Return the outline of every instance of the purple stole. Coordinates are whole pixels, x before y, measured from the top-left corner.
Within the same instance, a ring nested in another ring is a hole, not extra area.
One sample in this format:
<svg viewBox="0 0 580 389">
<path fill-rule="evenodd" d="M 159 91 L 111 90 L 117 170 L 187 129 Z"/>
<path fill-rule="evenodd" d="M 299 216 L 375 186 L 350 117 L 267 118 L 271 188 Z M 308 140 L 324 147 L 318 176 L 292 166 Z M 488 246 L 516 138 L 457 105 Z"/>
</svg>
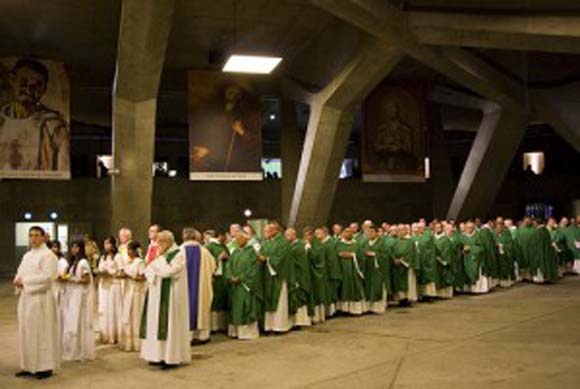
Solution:
<svg viewBox="0 0 580 389">
<path fill-rule="evenodd" d="M 201 259 L 201 249 L 199 245 L 192 245 L 190 246 L 185 246 L 186 259 L 189 300 L 189 310 L 190 314 L 189 321 L 190 332 L 197 329 L 199 300 L 199 287 L 200 281 Z"/>
</svg>

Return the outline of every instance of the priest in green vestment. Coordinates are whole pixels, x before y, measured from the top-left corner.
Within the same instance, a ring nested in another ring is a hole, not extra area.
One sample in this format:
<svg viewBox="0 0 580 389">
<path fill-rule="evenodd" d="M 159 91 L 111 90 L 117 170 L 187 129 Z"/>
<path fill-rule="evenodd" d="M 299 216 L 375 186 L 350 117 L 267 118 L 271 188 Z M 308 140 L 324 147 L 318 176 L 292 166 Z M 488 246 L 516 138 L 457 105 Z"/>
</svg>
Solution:
<svg viewBox="0 0 580 389">
<path fill-rule="evenodd" d="M 236 233 L 236 249 L 231 255 L 225 268 L 224 276 L 228 284 L 229 305 L 228 318 L 228 336 L 244 340 L 255 339 L 259 337 L 259 330 L 258 323 L 261 319 L 263 299 L 263 267 L 253 247 L 248 244 L 248 236 L 241 230 Z"/>
<path fill-rule="evenodd" d="M 512 234 L 506 228 L 503 220 L 499 219 L 496 222 L 494 233 L 494 237 L 497 249 L 498 257 L 497 255 L 499 271 L 499 285 L 504 288 L 512 287 L 516 282 L 515 265 Z"/>
<path fill-rule="evenodd" d="M 530 266 L 530 270 L 533 282 L 542 284 L 543 283 L 555 281 L 558 277 L 558 263 L 557 254 L 552 242 L 550 234 L 548 230 L 541 219 L 535 219 L 534 224 L 537 231 L 536 239 L 539 250 L 537 254 L 534 258 L 535 260 Z"/>
<path fill-rule="evenodd" d="M 288 277 L 289 299 L 289 311 L 291 316 L 291 320 L 294 326 L 302 327 L 312 325 L 311 318 L 309 313 L 311 300 L 311 277 L 307 254 L 304 242 L 298 239 L 297 233 L 294 228 L 288 228 L 285 232 L 285 237 L 289 244 L 289 273 Z"/>
<path fill-rule="evenodd" d="M 151 364 L 160 366 L 165 369 L 191 361 L 190 336 L 190 315 L 185 250 L 175 244 L 174 235 L 169 231 L 162 231 L 157 234 L 158 256 L 144 269 L 148 287 L 142 319 L 140 332 L 140 336 L 142 340 L 140 356 Z"/>
<path fill-rule="evenodd" d="M 303 235 L 311 276 L 311 311 L 312 321 L 314 324 L 326 321 L 326 308 L 328 305 L 328 284 L 326 274 L 326 270 L 324 248 L 318 239 L 314 235 L 314 230 L 308 227 L 304 229 Z"/>
<path fill-rule="evenodd" d="M 420 265 L 420 270 L 418 275 L 418 279 L 420 287 L 420 293 L 422 300 L 432 302 L 437 296 L 436 284 L 438 283 L 437 272 L 436 247 L 433 240 L 432 234 L 425 231 L 425 225 L 420 222 L 412 224 L 412 239 L 414 240 L 417 249 L 418 261 Z"/>
<path fill-rule="evenodd" d="M 393 258 L 393 265 L 392 269 L 393 279 L 393 297 L 394 301 L 398 302 L 400 307 L 408 307 L 413 302 L 417 301 L 418 297 L 417 290 L 417 277 L 416 275 L 420 268 L 416 248 L 415 242 L 411 237 L 410 226 L 401 224 L 397 229 L 399 234 L 396 242 L 393 246 L 392 254 Z"/>
<path fill-rule="evenodd" d="M 387 301 L 393 301 L 393 278 L 394 274 L 393 265 L 393 250 L 398 238 L 398 225 L 389 225 L 386 234 L 383 238 L 386 247 L 389 254 L 388 259 L 388 268 L 387 291 Z"/>
<path fill-rule="evenodd" d="M 478 232 L 480 242 L 482 249 L 482 275 L 487 283 L 487 287 L 488 291 L 493 290 L 499 282 L 496 246 L 493 232 L 494 224 L 492 220 L 490 220 L 479 229 Z"/>
<path fill-rule="evenodd" d="M 387 305 L 387 287 L 390 276 L 389 266 L 390 256 L 389 249 L 384 239 L 379 236 L 377 227 L 373 225 L 367 225 L 365 229 L 366 233 L 366 239 L 360 243 L 360 252 L 362 257 L 364 257 L 365 268 L 364 275 L 365 273 L 364 285 L 368 311 L 371 312 L 381 314 L 385 312 Z"/>
<path fill-rule="evenodd" d="M 550 234 L 552 245 L 556 252 L 558 268 L 558 277 L 562 278 L 567 271 L 567 264 L 569 261 L 567 256 L 566 243 L 566 239 L 555 218 L 549 218 L 547 225 L 547 228 Z"/>
<path fill-rule="evenodd" d="M 568 271 L 572 273 L 580 274 L 580 217 L 577 217 L 575 224 L 569 222 L 568 218 L 562 218 L 561 225 L 562 233 L 565 239 L 567 255 L 566 255 L 568 262 Z"/>
<path fill-rule="evenodd" d="M 466 284 L 465 275 L 462 252 L 463 248 L 462 235 L 455 226 L 449 224 L 445 228 L 446 235 L 448 236 L 451 241 L 453 249 L 452 250 L 452 254 L 454 254 L 456 259 L 453 266 L 453 272 L 454 284 L 453 282 L 454 290 L 454 294 L 457 292 L 463 292 Z"/>
<path fill-rule="evenodd" d="M 518 228 L 516 234 L 516 238 L 517 250 L 519 251 L 518 268 L 521 279 L 527 281 L 532 281 L 532 275 L 530 269 L 533 265 L 534 269 L 538 258 L 540 248 L 538 244 L 539 241 L 538 236 L 538 231 L 534 226 L 532 220 L 529 216 L 525 216 L 522 223 Z"/>
<path fill-rule="evenodd" d="M 341 238 L 336 244 L 335 249 L 340 262 L 342 277 L 342 281 L 340 293 L 340 299 L 337 307 L 340 311 L 354 315 L 359 315 L 365 312 L 365 307 L 366 303 L 364 289 L 364 272 L 365 266 L 364 257 L 359 254 L 359 246 L 350 227 L 344 230 Z"/>
<path fill-rule="evenodd" d="M 259 255 L 260 260 L 264 263 L 264 330 L 267 332 L 276 332 L 278 333 L 287 332 L 291 329 L 292 325 L 289 314 L 289 286 L 288 282 L 289 270 L 291 265 L 289 261 L 289 244 L 280 231 L 280 226 L 276 223 L 268 223 L 264 229 L 264 239 Z"/>
<path fill-rule="evenodd" d="M 487 293 L 489 290 L 487 278 L 482 275 L 483 251 L 483 247 L 479 238 L 479 233 L 475 228 L 475 224 L 470 221 L 465 224 L 465 231 L 461 237 L 465 285 L 463 291 L 476 294 Z"/>
<path fill-rule="evenodd" d="M 228 298 L 227 283 L 224 277 L 225 269 L 229 257 L 229 253 L 225 243 L 225 233 L 221 232 L 216 232 L 213 230 L 206 231 L 207 240 L 206 247 L 214 257 L 216 262 L 216 270 L 213 276 L 213 291 L 212 312 L 211 323 L 212 331 L 227 331 L 227 322 Z"/>
<path fill-rule="evenodd" d="M 449 299 L 453 297 L 454 281 L 454 270 L 455 264 L 458 259 L 459 252 L 449 236 L 445 232 L 442 224 L 438 222 L 433 224 L 433 238 L 436 249 L 437 281 L 437 297 L 444 299 Z M 454 228 L 450 226 L 452 230 Z"/>
<path fill-rule="evenodd" d="M 335 247 L 336 242 L 329 236 L 329 233 L 326 227 L 320 227 L 315 230 L 315 235 L 323 247 L 324 260 L 326 268 L 326 275 L 328 286 L 327 285 L 328 290 L 327 294 L 328 298 L 328 302 L 326 316 L 332 316 L 336 313 L 338 301 L 339 301 L 342 278 L 341 268 Z"/>
</svg>

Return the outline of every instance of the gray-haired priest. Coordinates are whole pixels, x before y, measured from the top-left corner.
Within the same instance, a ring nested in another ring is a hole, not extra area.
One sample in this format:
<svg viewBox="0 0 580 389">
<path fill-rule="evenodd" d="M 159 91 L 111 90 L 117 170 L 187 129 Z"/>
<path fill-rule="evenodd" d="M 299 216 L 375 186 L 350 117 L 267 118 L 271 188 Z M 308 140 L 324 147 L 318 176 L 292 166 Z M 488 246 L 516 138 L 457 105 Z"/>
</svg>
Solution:
<svg viewBox="0 0 580 389">
<path fill-rule="evenodd" d="M 175 243 L 173 234 L 169 231 L 162 231 L 157 235 L 158 257 L 147 266 L 145 271 L 148 287 L 140 334 L 142 339 L 141 357 L 153 365 L 168 369 L 191 361 L 189 325 L 189 311 L 186 260 L 182 250 Z"/>
<path fill-rule="evenodd" d="M 211 312 L 213 296 L 213 291 L 212 282 L 214 273 L 216 270 L 216 262 L 214 258 L 207 248 L 201 245 L 201 234 L 195 229 L 190 227 L 183 229 L 183 243 L 181 247 L 182 255 L 184 256 L 187 270 L 187 277 L 189 312 L 189 329 L 191 333 L 192 344 L 202 344 L 210 341 L 211 321 Z"/>
</svg>

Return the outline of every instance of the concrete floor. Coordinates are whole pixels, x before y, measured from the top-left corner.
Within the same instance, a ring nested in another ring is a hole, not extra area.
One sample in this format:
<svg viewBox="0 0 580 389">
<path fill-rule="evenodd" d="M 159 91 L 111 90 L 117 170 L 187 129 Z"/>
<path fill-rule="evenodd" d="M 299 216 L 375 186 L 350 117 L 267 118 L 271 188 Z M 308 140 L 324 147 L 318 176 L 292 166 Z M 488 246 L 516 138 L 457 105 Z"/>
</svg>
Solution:
<svg viewBox="0 0 580 389">
<path fill-rule="evenodd" d="M 485 296 L 461 296 L 451 301 L 417 305 L 410 309 L 392 309 L 382 316 L 367 315 L 359 318 L 336 318 L 325 324 L 283 336 L 264 337 L 256 341 L 233 341 L 217 335 L 209 345 L 192 348 L 193 362 L 189 366 L 170 371 L 159 371 L 148 366 L 133 353 L 126 353 L 109 346 L 99 348 L 97 360 L 86 363 L 66 363 L 54 378 L 40 383 L 34 380 L 12 377 L 17 369 L 15 299 L 8 284 L 0 285 L 0 388 L 36 387 L 73 388 L 169 388 L 173 389 L 194 387 L 207 388 L 288 388 L 293 387 L 332 388 L 537 388 L 580 388 L 580 277 L 571 277 L 549 286 L 521 285 L 509 290 L 501 290 Z"/>
</svg>

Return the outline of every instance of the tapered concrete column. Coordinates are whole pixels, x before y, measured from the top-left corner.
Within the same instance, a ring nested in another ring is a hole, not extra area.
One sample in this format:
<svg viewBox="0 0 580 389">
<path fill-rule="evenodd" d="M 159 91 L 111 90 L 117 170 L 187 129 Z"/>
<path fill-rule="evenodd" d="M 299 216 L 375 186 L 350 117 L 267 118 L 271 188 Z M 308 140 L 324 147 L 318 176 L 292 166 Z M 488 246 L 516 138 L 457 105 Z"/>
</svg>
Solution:
<svg viewBox="0 0 580 389">
<path fill-rule="evenodd" d="M 326 223 L 333 201 L 342 161 L 344 157 L 353 121 L 355 108 L 380 81 L 385 78 L 403 56 L 401 51 L 375 39 L 369 39 L 335 79 L 313 98 L 308 126 L 290 210 L 289 225 L 300 227 L 307 225 L 318 225 Z"/>
<path fill-rule="evenodd" d="M 166 47 L 174 11 L 174 0 L 123 0 L 121 16 L 113 100 L 113 152 L 115 167 L 120 172 L 112 178 L 111 192 L 112 204 L 111 228 L 114 232 L 124 225 L 133 229 L 135 239 L 145 242 L 147 229 L 151 221 L 151 207 L 153 187 L 152 166 L 154 159 L 155 127 L 156 106 L 159 83 L 164 62 Z"/>
<path fill-rule="evenodd" d="M 580 152 L 580 82 L 574 84 L 547 90 L 540 90 L 532 92 L 532 99 L 534 111 L 541 120 L 545 120 L 555 131 L 573 147 L 576 151 Z"/>
<path fill-rule="evenodd" d="M 484 113 L 483 119 L 466 162 L 447 215 L 448 218 L 461 220 L 477 217 L 485 217 L 487 212 L 495 197 L 504 179 L 516 151 L 525 133 L 527 126 L 527 116 L 516 111 L 509 111 L 492 104 Z"/>
<path fill-rule="evenodd" d="M 283 98 L 281 101 L 281 118 L 282 122 L 281 135 L 281 149 L 282 171 L 282 223 L 287 226 L 288 223 L 291 204 L 302 151 L 300 133 L 298 126 L 297 119 L 296 105 L 293 101 Z"/>
</svg>

